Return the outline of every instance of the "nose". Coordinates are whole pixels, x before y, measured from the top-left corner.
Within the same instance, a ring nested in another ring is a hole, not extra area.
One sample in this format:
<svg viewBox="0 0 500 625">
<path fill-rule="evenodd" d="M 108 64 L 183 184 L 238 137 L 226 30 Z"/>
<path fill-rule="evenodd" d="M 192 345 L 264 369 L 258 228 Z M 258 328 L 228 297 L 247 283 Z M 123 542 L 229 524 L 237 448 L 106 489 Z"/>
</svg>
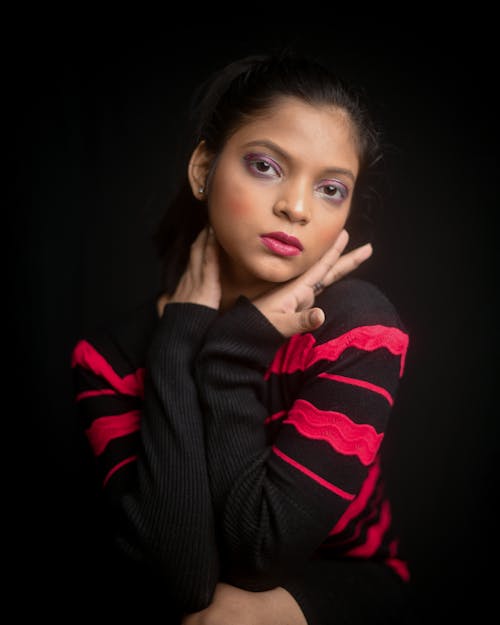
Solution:
<svg viewBox="0 0 500 625">
<path fill-rule="evenodd" d="M 274 214 L 289 221 L 294 223 L 296 222 L 304 224 L 304 225 L 309 222 L 311 217 L 309 208 L 305 196 L 305 192 L 298 189 L 294 191 L 289 189 L 287 193 L 282 194 L 278 200 L 274 203 L 273 210 Z"/>
</svg>

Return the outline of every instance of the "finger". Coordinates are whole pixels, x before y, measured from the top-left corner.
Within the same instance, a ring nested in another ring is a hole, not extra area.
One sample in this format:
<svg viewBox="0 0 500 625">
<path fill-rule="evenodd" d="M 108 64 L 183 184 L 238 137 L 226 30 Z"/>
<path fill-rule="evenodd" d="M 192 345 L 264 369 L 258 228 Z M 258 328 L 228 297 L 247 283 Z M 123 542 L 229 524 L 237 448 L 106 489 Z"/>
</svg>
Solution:
<svg viewBox="0 0 500 625">
<path fill-rule="evenodd" d="M 203 228 L 198 234 L 192 243 L 190 249 L 190 261 L 194 264 L 199 265 L 202 259 L 206 243 L 207 233 L 207 228 Z"/>
<path fill-rule="evenodd" d="M 318 266 L 321 268 L 326 269 L 325 273 L 332 267 L 337 263 L 349 241 L 349 235 L 347 231 L 343 229 L 338 236 L 333 244 L 325 253 L 319 261 Z"/>
<path fill-rule="evenodd" d="M 204 242 L 204 251 L 205 255 L 210 254 L 215 251 L 216 247 L 216 240 L 214 231 L 212 227 L 209 225 L 206 229 L 206 234 Z"/>
<path fill-rule="evenodd" d="M 324 323 L 325 319 L 324 311 L 320 308 L 309 308 L 311 309 L 304 310 L 296 314 L 295 318 L 297 325 L 295 331 L 300 333 L 313 331 L 318 328 Z"/>
<path fill-rule="evenodd" d="M 192 275 L 194 280 L 201 280 L 203 273 L 203 268 L 205 253 L 208 231 L 207 227 L 204 227 L 199 233 L 191 245 L 188 268 L 188 272 Z"/>
<path fill-rule="evenodd" d="M 311 268 L 306 271 L 303 275 L 304 282 L 312 288 L 316 283 L 324 282 L 324 278 L 337 262 L 349 240 L 349 236 L 346 230 L 342 230 L 336 239 L 334 243 L 317 262 L 313 264 Z"/>
<path fill-rule="evenodd" d="M 214 232 L 210 227 L 207 232 L 206 242 L 205 244 L 203 260 L 203 271 L 206 273 L 210 273 L 218 276 L 218 247 Z"/>
<path fill-rule="evenodd" d="M 338 258 L 344 250 L 349 240 L 349 235 L 347 230 L 343 229 L 339 234 L 332 247 L 332 248 L 336 253 Z"/>
<path fill-rule="evenodd" d="M 372 244 L 368 243 L 341 256 L 335 264 L 325 275 L 322 281 L 323 285 L 326 286 L 338 280 L 353 271 L 369 258 L 373 252 Z"/>
</svg>

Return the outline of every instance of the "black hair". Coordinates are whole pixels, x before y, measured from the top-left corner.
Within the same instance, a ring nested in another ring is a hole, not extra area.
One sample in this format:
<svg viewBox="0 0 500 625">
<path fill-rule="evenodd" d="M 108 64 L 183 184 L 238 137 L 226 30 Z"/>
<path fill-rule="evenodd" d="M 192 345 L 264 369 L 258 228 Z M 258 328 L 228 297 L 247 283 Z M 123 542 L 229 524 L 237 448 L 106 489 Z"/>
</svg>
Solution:
<svg viewBox="0 0 500 625">
<path fill-rule="evenodd" d="M 230 63 L 204 81 L 195 92 L 192 100 L 190 116 L 192 131 L 180 184 L 172 198 L 153 236 L 162 264 L 162 287 L 169 293 L 173 292 L 188 262 L 190 245 L 208 221 L 208 211 L 193 194 L 187 176 L 188 157 L 202 139 L 215 164 L 229 137 L 246 122 L 269 109 L 279 97 L 291 96 L 313 105 L 328 105 L 337 107 L 347 113 L 354 131 L 359 161 L 359 172 L 347 227 L 353 241 L 365 236 L 358 232 L 355 240 L 351 232 L 369 223 L 375 202 L 378 198 L 374 189 L 369 183 L 367 174 L 381 161 L 380 134 L 376 129 L 366 107 L 362 102 L 361 92 L 348 85 L 338 76 L 317 60 L 286 51 L 278 54 L 248 56 Z"/>
</svg>

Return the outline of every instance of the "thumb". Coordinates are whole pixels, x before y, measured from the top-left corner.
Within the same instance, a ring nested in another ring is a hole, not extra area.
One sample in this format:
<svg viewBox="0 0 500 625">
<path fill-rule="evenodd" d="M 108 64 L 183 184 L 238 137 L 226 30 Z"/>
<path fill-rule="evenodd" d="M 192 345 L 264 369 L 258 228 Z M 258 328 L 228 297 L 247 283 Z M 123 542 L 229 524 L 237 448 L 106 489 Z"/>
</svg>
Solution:
<svg viewBox="0 0 500 625">
<path fill-rule="evenodd" d="M 297 318 L 299 326 L 298 332 L 305 332 L 314 330 L 320 327 L 324 322 L 325 318 L 325 314 L 321 308 L 313 308 L 302 311 L 297 314 Z"/>
</svg>

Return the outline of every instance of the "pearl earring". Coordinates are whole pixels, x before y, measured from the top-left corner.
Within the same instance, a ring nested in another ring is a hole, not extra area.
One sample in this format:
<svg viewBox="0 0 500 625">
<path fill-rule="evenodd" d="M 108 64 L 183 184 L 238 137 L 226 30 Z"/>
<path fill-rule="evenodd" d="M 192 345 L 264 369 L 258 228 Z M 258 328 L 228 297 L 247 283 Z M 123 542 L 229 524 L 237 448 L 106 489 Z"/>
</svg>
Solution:
<svg viewBox="0 0 500 625">
<path fill-rule="evenodd" d="M 204 193 L 204 188 L 202 185 L 199 189 L 199 193 L 202 194 Z"/>
</svg>

